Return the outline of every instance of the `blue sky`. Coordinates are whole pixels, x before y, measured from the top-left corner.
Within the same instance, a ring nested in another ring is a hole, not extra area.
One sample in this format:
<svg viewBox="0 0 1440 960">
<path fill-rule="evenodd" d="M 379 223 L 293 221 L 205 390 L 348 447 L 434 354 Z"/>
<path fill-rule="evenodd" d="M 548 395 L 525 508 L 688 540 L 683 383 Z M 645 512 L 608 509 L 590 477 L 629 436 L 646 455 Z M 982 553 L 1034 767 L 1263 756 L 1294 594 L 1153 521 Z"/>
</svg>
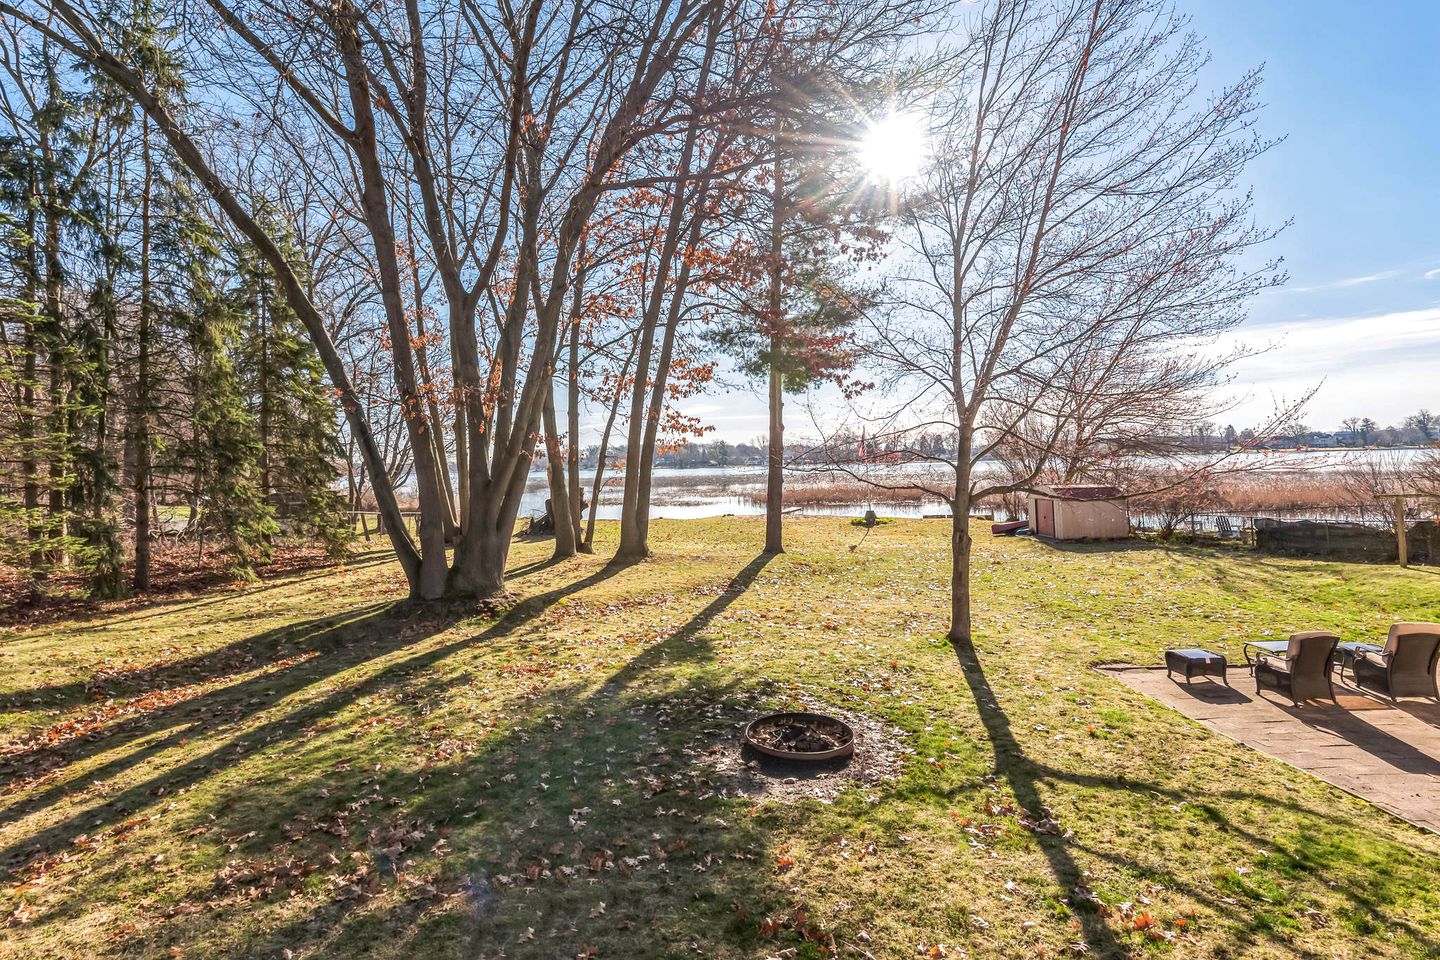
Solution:
<svg viewBox="0 0 1440 960">
<path fill-rule="evenodd" d="M 1376 0 L 1367 4 L 1329 0 L 1178 0 L 1214 54 L 1207 80 L 1216 89 L 1256 64 L 1265 66 L 1263 133 L 1287 138 L 1251 168 L 1257 213 L 1264 223 L 1295 222 L 1271 247 L 1291 275 L 1287 286 L 1256 298 L 1241 337 L 1247 344 L 1274 348 L 1236 368 L 1238 405 L 1224 418 L 1238 426 L 1264 421 L 1276 404 L 1320 387 L 1303 418 L 1314 427 L 1334 428 L 1347 416 L 1369 416 L 1387 425 L 1423 406 L 1440 410 L 1440 0 Z M 714 424 L 717 437 L 737 442 L 763 435 L 765 424 L 761 398 L 740 392 L 697 398 L 686 409 Z M 795 435 L 812 432 L 803 401 L 794 403 L 786 424 Z"/>
<path fill-rule="evenodd" d="M 1265 222 L 1295 221 L 1273 245 L 1291 275 L 1288 285 L 1255 300 L 1243 336 L 1251 344 L 1278 343 L 1269 354 L 1243 365 L 1236 373 L 1251 399 L 1234 412 L 1238 420 L 1262 419 L 1275 397 L 1292 397 L 1319 383 L 1305 420 L 1315 426 L 1334 426 L 1347 415 L 1370 416 L 1386 425 L 1423 406 L 1440 409 L 1440 4 L 1430 0 L 1381 0 L 1366 5 L 1330 0 L 1190 0 L 1182 3 L 1212 51 L 1211 80 L 1217 84 L 1253 65 L 1264 63 L 1264 132 L 1288 138 L 1251 168 L 1258 213 Z"/>
</svg>

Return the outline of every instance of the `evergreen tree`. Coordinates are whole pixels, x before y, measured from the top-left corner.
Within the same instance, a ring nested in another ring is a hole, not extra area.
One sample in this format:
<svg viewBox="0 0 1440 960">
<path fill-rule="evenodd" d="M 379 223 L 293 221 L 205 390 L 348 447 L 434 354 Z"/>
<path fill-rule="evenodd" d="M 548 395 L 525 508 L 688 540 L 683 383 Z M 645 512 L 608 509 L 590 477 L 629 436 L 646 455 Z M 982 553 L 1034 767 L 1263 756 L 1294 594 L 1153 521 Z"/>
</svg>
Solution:
<svg viewBox="0 0 1440 960">
<path fill-rule="evenodd" d="M 189 193 L 182 185 L 174 194 L 181 203 L 165 248 L 188 266 L 184 311 L 176 318 L 186 331 L 191 351 L 191 435 L 180 449 L 192 475 L 192 527 L 197 533 L 202 552 L 206 531 L 219 535 L 236 576 L 248 579 L 254 577 L 254 565 L 271 558 L 271 539 L 279 529 L 261 483 L 261 465 L 265 453 L 256 422 L 250 411 L 234 358 L 243 321 L 244 291 L 223 291 L 215 278 L 223 278 L 218 236 L 198 215 Z"/>
<path fill-rule="evenodd" d="M 5 431 L 4 462 L 18 466 L 18 481 L 2 484 L 22 496 L 6 495 L 0 505 L 0 515 L 17 536 L 8 539 L 12 563 L 18 542 L 28 545 L 28 570 L 37 590 L 52 572 L 67 565 L 90 576 L 92 593 L 103 596 L 119 595 L 116 578 L 121 559 L 112 511 L 106 501 L 114 492 L 114 466 L 106 454 L 104 417 L 110 388 L 109 339 L 98 305 L 80 296 L 81 278 L 101 260 L 100 192 L 95 181 L 94 159 L 104 150 L 98 138 L 110 119 L 96 95 L 65 88 L 52 51 L 45 45 L 6 61 L 10 82 L 26 94 L 6 103 L 5 118 L 12 131 L 0 144 L 0 243 L 6 268 L 4 305 L 5 361 L 0 378 L 6 385 L 15 431 Z M 28 116 L 15 113 L 16 103 L 32 106 Z"/>
<path fill-rule="evenodd" d="M 875 291 L 855 281 L 852 270 L 827 247 L 802 234 L 796 234 L 786 243 L 779 315 L 774 317 L 767 304 L 768 291 L 761 289 L 734 322 L 715 327 L 710 336 L 715 345 L 734 358 L 740 371 L 750 378 L 760 381 L 776 372 L 786 393 L 798 394 L 820 381 L 844 381 L 854 359 L 851 337 L 854 325 L 875 302 Z"/>
<path fill-rule="evenodd" d="M 338 412 L 319 359 L 300 322 L 281 295 L 271 270 L 248 251 L 240 260 L 240 285 L 250 328 L 241 348 L 240 367 L 247 383 L 261 443 L 261 487 L 288 528 L 315 536 L 334 554 L 342 553 L 352 536 L 344 499 L 334 487 L 339 478 L 338 462 L 342 455 L 337 429 Z M 298 252 L 291 248 L 292 260 L 303 267 Z"/>
</svg>

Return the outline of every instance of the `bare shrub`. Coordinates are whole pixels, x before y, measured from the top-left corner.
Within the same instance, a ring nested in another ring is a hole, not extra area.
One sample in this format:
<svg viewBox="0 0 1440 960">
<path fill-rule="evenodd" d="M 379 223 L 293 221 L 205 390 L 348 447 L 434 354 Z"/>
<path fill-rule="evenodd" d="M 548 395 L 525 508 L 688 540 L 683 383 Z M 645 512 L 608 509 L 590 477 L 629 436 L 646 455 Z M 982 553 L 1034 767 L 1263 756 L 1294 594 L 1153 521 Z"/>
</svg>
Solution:
<svg viewBox="0 0 1440 960">
<path fill-rule="evenodd" d="M 1154 519 L 1157 523 L 1157 530 L 1162 540 L 1170 540 L 1182 526 L 1193 521 L 1202 514 L 1220 511 L 1228 506 L 1213 478 L 1202 475 L 1198 476 L 1182 467 L 1168 467 L 1155 470 L 1144 478 L 1145 491 L 1131 497 L 1130 504 L 1132 511 Z"/>
</svg>

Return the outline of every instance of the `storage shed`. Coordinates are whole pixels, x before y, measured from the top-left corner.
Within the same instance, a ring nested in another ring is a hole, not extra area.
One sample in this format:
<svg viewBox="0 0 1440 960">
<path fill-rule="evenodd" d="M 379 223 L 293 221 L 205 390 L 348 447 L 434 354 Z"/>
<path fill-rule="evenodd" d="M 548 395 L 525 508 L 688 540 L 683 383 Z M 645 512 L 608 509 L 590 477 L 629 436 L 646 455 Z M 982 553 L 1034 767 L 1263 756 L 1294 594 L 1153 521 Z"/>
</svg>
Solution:
<svg viewBox="0 0 1440 960">
<path fill-rule="evenodd" d="M 1112 486 L 1090 485 L 1057 485 L 1037 488 L 1029 497 L 1030 530 L 1035 536 L 1058 540 L 1107 539 L 1125 539 L 1130 534 L 1127 499 L 1122 491 Z"/>
</svg>

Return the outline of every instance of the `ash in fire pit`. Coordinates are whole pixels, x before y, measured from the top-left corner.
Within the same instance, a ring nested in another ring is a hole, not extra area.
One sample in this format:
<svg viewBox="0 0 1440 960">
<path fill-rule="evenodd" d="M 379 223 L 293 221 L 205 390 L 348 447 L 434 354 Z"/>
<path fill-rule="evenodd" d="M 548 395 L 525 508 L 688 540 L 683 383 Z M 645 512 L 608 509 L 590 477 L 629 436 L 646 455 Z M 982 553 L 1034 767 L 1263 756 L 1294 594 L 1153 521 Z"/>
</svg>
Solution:
<svg viewBox="0 0 1440 960">
<path fill-rule="evenodd" d="M 854 734 L 849 725 L 837 719 L 819 714 L 804 712 L 787 712 L 773 714 L 756 719 L 747 726 L 744 737 L 745 744 L 765 755 L 790 760 L 830 760 L 849 757 L 854 751 Z"/>
</svg>

